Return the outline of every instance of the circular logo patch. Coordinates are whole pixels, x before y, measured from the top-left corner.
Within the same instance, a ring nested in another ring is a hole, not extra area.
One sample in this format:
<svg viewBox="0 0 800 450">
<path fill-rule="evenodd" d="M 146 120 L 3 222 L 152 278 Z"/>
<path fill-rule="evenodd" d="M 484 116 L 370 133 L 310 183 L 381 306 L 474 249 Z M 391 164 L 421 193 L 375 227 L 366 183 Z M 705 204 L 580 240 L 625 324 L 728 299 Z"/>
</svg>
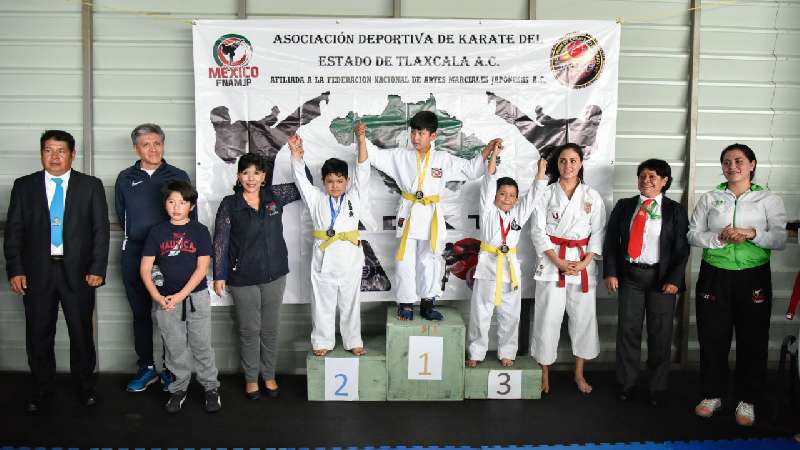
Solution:
<svg viewBox="0 0 800 450">
<path fill-rule="evenodd" d="M 223 67 L 236 67 L 249 65 L 253 54 L 252 45 L 246 37 L 236 34 L 225 34 L 216 41 L 213 48 L 213 53 L 214 59 L 218 66 Z"/>
<path fill-rule="evenodd" d="M 604 66 L 605 58 L 603 50 L 595 38 L 589 33 L 569 33 L 560 39 L 553 45 L 550 55 L 550 67 L 554 77 L 562 84 L 573 89 L 579 89 L 590 85 L 598 78 Z"/>
</svg>

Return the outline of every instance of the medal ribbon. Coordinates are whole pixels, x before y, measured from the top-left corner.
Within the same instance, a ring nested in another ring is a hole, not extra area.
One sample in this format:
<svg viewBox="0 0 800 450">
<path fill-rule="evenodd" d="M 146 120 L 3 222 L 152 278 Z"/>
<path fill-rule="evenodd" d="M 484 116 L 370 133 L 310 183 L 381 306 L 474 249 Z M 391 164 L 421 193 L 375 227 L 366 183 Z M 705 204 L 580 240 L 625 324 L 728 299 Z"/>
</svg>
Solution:
<svg viewBox="0 0 800 450">
<path fill-rule="evenodd" d="M 508 227 L 504 227 L 504 221 L 501 214 L 500 214 L 499 219 L 500 224 L 501 244 L 503 245 L 507 245 L 507 237 L 509 232 L 511 228 L 511 223 L 509 223 Z"/>
<path fill-rule="evenodd" d="M 345 194 L 342 194 L 339 198 L 339 202 L 338 206 L 334 211 L 333 200 L 331 196 L 329 196 L 329 203 L 331 215 L 330 225 L 328 229 L 333 230 L 336 219 L 339 214 L 344 200 Z"/>
</svg>

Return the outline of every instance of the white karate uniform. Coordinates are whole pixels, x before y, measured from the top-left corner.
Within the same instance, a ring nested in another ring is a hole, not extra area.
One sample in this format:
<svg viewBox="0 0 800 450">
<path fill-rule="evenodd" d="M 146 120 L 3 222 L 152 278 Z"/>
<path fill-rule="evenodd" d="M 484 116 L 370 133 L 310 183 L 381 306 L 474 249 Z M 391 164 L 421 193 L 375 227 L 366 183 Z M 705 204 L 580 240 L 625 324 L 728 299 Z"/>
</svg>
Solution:
<svg viewBox="0 0 800 450">
<path fill-rule="evenodd" d="M 336 311 L 338 306 L 343 347 L 347 350 L 363 346 L 361 335 L 360 308 L 359 300 L 364 259 L 363 247 L 344 240 L 336 240 L 323 251 L 319 247 L 326 241 L 314 239 L 311 266 L 312 306 L 312 328 L 311 339 L 313 349 L 318 350 L 324 349 L 331 350 L 335 347 L 335 333 Z M 370 174 L 369 162 L 356 163 L 355 176 L 350 178 L 351 184 L 343 197 L 340 209 L 333 228 L 336 233 L 358 230 L 359 219 L 367 202 L 367 191 Z M 309 210 L 314 230 L 328 230 L 331 223 L 330 196 L 309 182 L 305 175 L 305 162 L 292 159 L 292 170 L 295 183 Z M 337 200 L 333 200 L 334 209 L 340 208 Z"/>
<path fill-rule="evenodd" d="M 495 304 L 498 255 L 485 251 L 480 251 L 474 277 L 475 281 L 471 299 L 468 333 L 468 347 L 469 359 L 480 361 L 484 360 L 487 349 L 492 315 L 496 307 L 497 315 L 497 345 L 498 359 L 515 359 L 518 347 L 518 330 L 520 313 L 522 282 L 520 263 L 515 253 L 507 253 L 503 262 L 500 306 Z M 480 241 L 498 249 L 503 245 L 500 218 L 503 218 L 503 227 L 509 227 L 505 243 L 511 250 L 517 247 L 522 228 L 532 213 L 535 197 L 543 192 L 546 187 L 546 180 L 535 181 L 526 193 L 510 211 L 502 212 L 495 204 L 495 196 L 498 176 L 486 174 L 482 182 L 480 200 Z M 516 288 L 512 285 L 510 273 L 513 269 L 519 284 Z"/>
<path fill-rule="evenodd" d="M 582 292 L 581 275 L 565 276 L 565 287 L 558 287 L 559 270 L 544 253 L 549 249 L 559 254 L 559 246 L 551 242 L 550 236 L 572 240 L 582 240 L 588 238 L 588 244 L 580 247 L 587 253 L 593 253 L 597 256 L 601 255 L 606 219 L 603 201 L 599 193 L 584 183 L 579 184 L 570 200 L 557 182 L 547 186 L 541 196 L 537 195 L 533 213 L 531 232 L 538 259 L 538 264 L 534 277 L 536 281 L 533 338 L 531 342 L 531 354 L 541 365 L 550 365 L 556 360 L 562 320 L 565 310 L 568 315 L 568 326 L 574 356 L 586 359 L 594 359 L 599 353 L 599 339 L 596 314 L 596 301 L 597 265 L 594 258 L 587 268 L 588 278 L 588 292 Z M 567 247 L 564 260 L 572 261 L 581 260 L 579 247 Z"/>
<path fill-rule="evenodd" d="M 395 287 L 398 303 L 414 303 L 420 298 L 433 298 L 441 295 L 441 280 L 443 273 L 443 263 L 441 255 L 445 242 L 446 228 L 442 204 L 430 204 L 426 205 L 408 200 L 401 196 L 398 207 L 396 237 L 402 238 L 405 227 L 410 227 L 403 260 L 396 261 Z M 419 167 L 424 170 L 421 190 L 417 162 L 417 152 L 411 148 L 399 148 L 388 150 L 370 148 L 370 163 L 376 168 L 393 178 L 403 192 L 413 195 L 420 190 L 428 197 L 442 195 L 447 181 L 462 179 L 474 179 L 480 176 L 485 170 L 481 154 L 469 160 L 453 156 L 445 151 L 437 151 L 432 147 L 429 152 L 429 160 L 426 169 L 424 158 Z M 432 223 L 435 215 L 437 221 L 436 246 L 432 249 Z"/>
</svg>

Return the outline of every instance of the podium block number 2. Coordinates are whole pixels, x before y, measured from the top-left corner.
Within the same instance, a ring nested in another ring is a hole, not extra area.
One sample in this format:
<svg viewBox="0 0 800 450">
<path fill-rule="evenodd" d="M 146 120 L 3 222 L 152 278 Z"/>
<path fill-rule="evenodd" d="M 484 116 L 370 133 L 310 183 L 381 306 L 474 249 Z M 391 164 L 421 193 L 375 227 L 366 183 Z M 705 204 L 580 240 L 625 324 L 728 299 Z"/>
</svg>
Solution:
<svg viewBox="0 0 800 450">
<path fill-rule="evenodd" d="M 325 358 L 325 400 L 330 401 L 357 401 L 359 398 L 358 393 L 359 379 L 358 375 L 359 371 L 359 358 Z"/>
<path fill-rule="evenodd" d="M 413 380 L 442 380 L 443 342 L 443 336 L 409 336 L 409 342 L 408 365 L 408 379 Z"/>
<path fill-rule="evenodd" d="M 488 376 L 488 384 L 487 397 L 490 399 L 521 399 L 521 376 L 522 372 L 519 370 L 490 370 Z"/>
</svg>

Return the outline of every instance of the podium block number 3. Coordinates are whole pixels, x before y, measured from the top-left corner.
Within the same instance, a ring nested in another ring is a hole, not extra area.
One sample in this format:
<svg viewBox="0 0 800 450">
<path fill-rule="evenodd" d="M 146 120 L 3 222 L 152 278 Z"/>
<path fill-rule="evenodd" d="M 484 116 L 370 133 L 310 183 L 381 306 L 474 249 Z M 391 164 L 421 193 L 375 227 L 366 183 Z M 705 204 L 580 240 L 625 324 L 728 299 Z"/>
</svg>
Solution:
<svg viewBox="0 0 800 450">
<path fill-rule="evenodd" d="M 521 370 L 490 370 L 488 376 L 488 384 L 487 397 L 490 399 L 521 399 Z"/>
<path fill-rule="evenodd" d="M 325 358 L 325 400 L 332 401 L 358 401 L 359 371 L 359 358 Z"/>
<path fill-rule="evenodd" d="M 409 336 L 409 342 L 408 365 L 408 379 L 413 380 L 442 380 L 443 342 L 443 336 Z"/>
</svg>

